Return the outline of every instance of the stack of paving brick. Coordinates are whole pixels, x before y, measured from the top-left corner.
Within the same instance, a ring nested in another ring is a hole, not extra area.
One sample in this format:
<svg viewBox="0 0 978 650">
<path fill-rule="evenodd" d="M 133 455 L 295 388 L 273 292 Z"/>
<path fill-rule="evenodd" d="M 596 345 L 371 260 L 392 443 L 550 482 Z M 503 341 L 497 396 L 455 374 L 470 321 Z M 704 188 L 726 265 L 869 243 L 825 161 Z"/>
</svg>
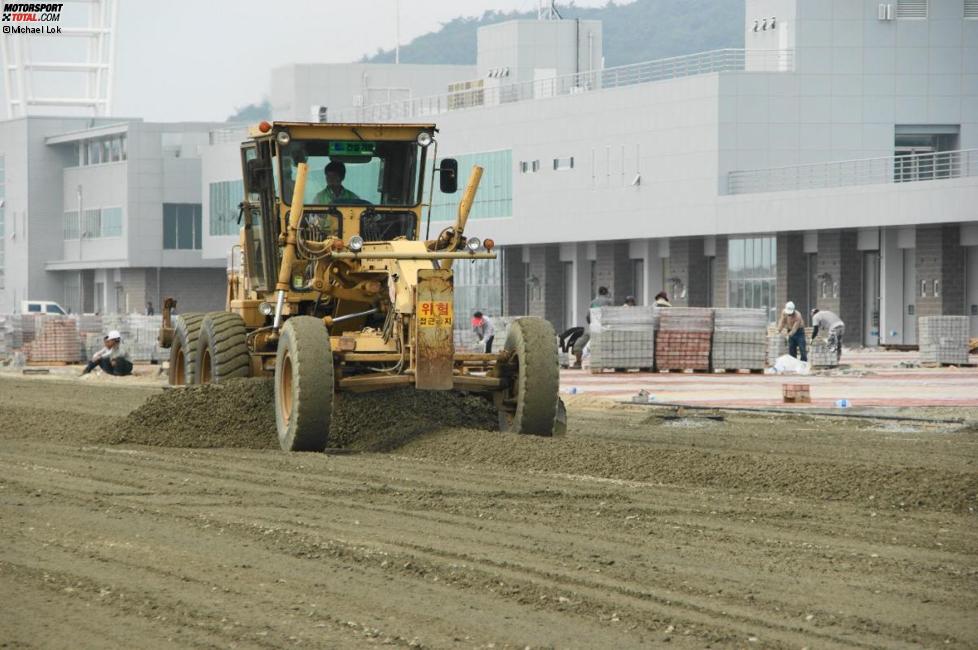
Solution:
<svg viewBox="0 0 978 650">
<path fill-rule="evenodd" d="M 655 354 L 656 366 L 661 370 L 681 370 L 685 369 L 706 370 L 710 369 L 710 359 L 711 341 L 714 324 L 714 310 L 710 308 L 693 308 L 671 307 L 660 310 L 659 326 L 656 336 Z"/>
<path fill-rule="evenodd" d="M 788 345 L 785 333 L 778 333 L 775 325 L 769 325 L 767 331 L 767 360 L 768 366 L 773 366 L 779 357 L 788 354 Z M 810 346 L 806 343 L 811 340 L 813 328 L 805 327 L 806 351 L 809 351 Z"/>
<path fill-rule="evenodd" d="M 739 369 L 762 370 L 766 363 L 768 350 L 766 310 L 760 309 L 724 308 L 715 310 L 712 349 L 712 368 L 717 369 L 735 370 Z"/>
<path fill-rule="evenodd" d="M 589 343 L 591 372 L 596 373 L 606 369 L 651 369 L 655 362 L 655 333 L 658 322 L 658 313 L 654 307 L 638 306 L 633 307 L 615 306 L 591 308 L 590 339 Z"/>
<path fill-rule="evenodd" d="M 827 341 L 821 340 L 817 340 L 810 345 L 807 351 L 810 366 L 814 368 L 828 368 L 837 367 L 839 358 L 836 352 L 829 349 Z"/>
<path fill-rule="evenodd" d="M 969 363 L 968 351 L 969 347 L 969 316 L 930 316 L 918 318 L 918 338 L 921 362 L 933 364 L 951 364 L 960 365 Z"/>
<path fill-rule="evenodd" d="M 76 323 L 72 318 L 50 316 L 43 319 L 40 326 L 40 331 L 36 333 L 34 340 L 24 345 L 28 361 L 35 363 L 75 363 L 81 360 L 81 344 Z"/>
<path fill-rule="evenodd" d="M 162 315 L 156 315 L 150 316 L 138 314 L 131 314 L 124 317 L 124 340 L 131 362 L 147 362 L 160 360 L 161 356 L 158 341 L 159 331 L 162 324 Z"/>
</svg>

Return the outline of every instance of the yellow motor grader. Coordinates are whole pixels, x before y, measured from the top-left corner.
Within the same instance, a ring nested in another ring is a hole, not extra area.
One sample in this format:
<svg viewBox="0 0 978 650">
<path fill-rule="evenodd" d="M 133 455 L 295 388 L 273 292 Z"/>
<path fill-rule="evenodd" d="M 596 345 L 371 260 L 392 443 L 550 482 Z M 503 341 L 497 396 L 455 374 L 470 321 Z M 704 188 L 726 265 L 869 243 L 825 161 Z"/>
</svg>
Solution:
<svg viewBox="0 0 978 650">
<path fill-rule="evenodd" d="M 340 124 L 264 122 L 251 128 L 241 147 L 244 197 L 240 207 L 240 242 L 231 251 L 225 312 L 172 314 L 175 301 L 166 300 L 160 342 L 170 348 L 169 380 L 172 385 L 220 383 L 232 378 L 274 375 L 275 410 L 280 447 L 292 451 L 321 451 L 328 447 L 334 395 L 337 391 L 374 391 L 410 386 L 420 390 L 456 390 L 486 394 L 499 409 L 501 429 L 547 436 L 562 432 L 565 417 L 561 401 L 554 329 L 542 318 L 521 318 L 511 325 L 502 351 L 494 354 L 455 350 L 453 264 L 496 257 L 493 240 L 465 236 L 464 231 L 483 169 L 474 166 L 459 204 L 456 222 L 433 236 L 422 234 L 426 206 L 430 229 L 432 187 L 437 174 L 441 193 L 457 192 L 458 164 L 450 158 L 438 161 L 434 124 Z M 425 202 L 427 168 L 432 182 Z"/>
</svg>

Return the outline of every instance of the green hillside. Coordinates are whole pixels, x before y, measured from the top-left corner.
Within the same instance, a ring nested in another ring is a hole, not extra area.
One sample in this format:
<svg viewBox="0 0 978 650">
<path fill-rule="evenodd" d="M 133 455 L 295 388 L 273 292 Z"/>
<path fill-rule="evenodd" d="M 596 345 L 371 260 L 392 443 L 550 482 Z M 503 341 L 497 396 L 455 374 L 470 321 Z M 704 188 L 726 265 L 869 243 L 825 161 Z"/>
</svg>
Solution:
<svg viewBox="0 0 978 650">
<path fill-rule="evenodd" d="M 605 66 L 609 67 L 713 49 L 743 47 L 744 0 L 637 0 L 629 4 L 610 4 L 597 8 L 558 6 L 563 19 L 600 19 L 603 24 Z M 537 16 L 535 11 L 522 13 L 487 12 L 479 18 L 457 18 L 443 25 L 440 30 L 423 35 L 400 48 L 400 60 L 404 63 L 449 64 L 474 64 L 476 60 L 476 31 L 481 26 L 519 18 L 532 19 Z M 379 51 L 372 56 L 365 56 L 361 61 L 375 63 L 390 63 L 395 59 L 392 49 Z"/>
</svg>

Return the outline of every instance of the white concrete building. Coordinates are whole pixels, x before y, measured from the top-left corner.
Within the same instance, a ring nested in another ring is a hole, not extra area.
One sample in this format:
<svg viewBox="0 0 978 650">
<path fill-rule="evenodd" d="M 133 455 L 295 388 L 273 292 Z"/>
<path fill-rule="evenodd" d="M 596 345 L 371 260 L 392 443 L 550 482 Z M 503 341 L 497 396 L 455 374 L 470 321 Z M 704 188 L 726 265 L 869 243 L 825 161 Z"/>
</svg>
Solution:
<svg viewBox="0 0 978 650">
<path fill-rule="evenodd" d="M 439 126 L 440 155 L 457 157 L 462 168 L 478 163 L 487 168 L 468 230 L 504 244 L 502 263 L 461 271 L 460 284 L 481 286 L 477 306 L 506 313 L 543 315 L 560 327 L 580 323 L 597 286 L 608 286 L 618 301 L 631 293 L 643 304 L 664 288 L 675 304 L 764 307 L 773 318 L 783 301 L 837 310 L 847 323 L 850 342 L 901 344 L 916 342 L 916 316 L 932 314 L 969 314 L 978 336 L 978 5 L 974 0 L 747 0 L 744 50 L 724 50 L 607 69 L 600 67 L 601 26 L 593 21 L 511 21 L 479 30 L 477 78 L 461 78 L 438 94 L 329 112 L 330 121 L 435 121 Z M 234 145 L 205 165 L 203 187 L 241 177 Z M 456 198 L 436 195 L 432 212 L 437 227 L 453 218 Z M 313 96 L 316 88 L 294 91 L 295 96 Z"/>
<path fill-rule="evenodd" d="M 208 142 L 212 123 L 157 124 L 132 119 L 27 117 L 0 122 L 0 165 L 4 170 L 0 187 L 3 256 L 0 260 L 0 314 L 18 310 L 20 301 L 28 299 L 54 300 L 75 312 L 142 312 L 149 301 L 158 309 L 163 297 L 176 296 L 183 311 L 221 308 L 224 302 L 225 268 L 223 260 L 202 258 L 201 175 L 199 149 Z"/>
</svg>

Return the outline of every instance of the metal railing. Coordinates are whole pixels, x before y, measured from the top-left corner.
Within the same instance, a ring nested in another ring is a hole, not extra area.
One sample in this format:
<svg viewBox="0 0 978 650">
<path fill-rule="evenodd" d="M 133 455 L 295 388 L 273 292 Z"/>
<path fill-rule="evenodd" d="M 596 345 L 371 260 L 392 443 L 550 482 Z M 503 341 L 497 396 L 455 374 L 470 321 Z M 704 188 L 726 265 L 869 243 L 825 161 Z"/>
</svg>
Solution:
<svg viewBox="0 0 978 650">
<path fill-rule="evenodd" d="M 717 72 L 734 71 L 792 71 L 794 67 L 793 50 L 762 50 L 722 49 L 640 63 L 516 83 L 488 83 L 496 80 L 479 80 L 465 84 L 465 89 L 438 95 L 409 99 L 395 102 L 343 109 L 330 116 L 333 121 L 373 122 L 408 121 L 416 118 L 472 108 L 498 105 L 602 90 Z"/>
<path fill-rule="evenodd" d="M 978 176 L 978 149 L 961 150 L 817 163 L 751 170 L 728 172 L 728 194 L 773 192 L 890 183 L 899 183 Z"/>
</svg>

